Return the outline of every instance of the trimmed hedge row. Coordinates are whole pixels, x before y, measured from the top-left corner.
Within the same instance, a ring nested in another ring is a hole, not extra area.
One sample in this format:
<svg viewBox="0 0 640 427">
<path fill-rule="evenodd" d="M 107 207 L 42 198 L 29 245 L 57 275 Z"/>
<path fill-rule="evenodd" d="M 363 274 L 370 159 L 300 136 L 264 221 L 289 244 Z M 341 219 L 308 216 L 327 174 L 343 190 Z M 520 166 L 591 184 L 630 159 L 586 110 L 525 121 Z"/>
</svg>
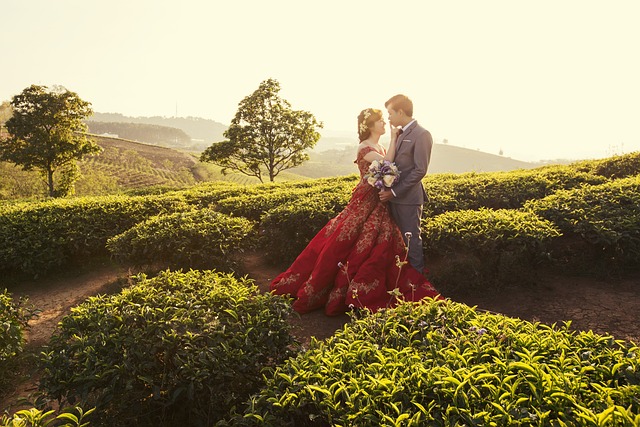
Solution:
<svg viewBox="0 0 640 427">
<path fill-rule="evenodd" d="M 616 180 L 595 186 L 587 186 L 576 189 L 560 191 L 543 199 L 528 202 L 524 208 L 554 223 L 569 240 L 577 238 L 582 241 L 568 254 L 567 247 L 562 248 L 564 253 L 556 256 L 572 257 L 572 261 L 586 266 L 594 262 L 615 266 L 637 266 L 640 261 L 640 175 Z"/>
<path fill-rule="evenodd" d="M 508 209 L 492 210 L 482 208 L 478 210 L 465 210 L 449 212 L 422 221 L 423 245 L 429 261 L 439 263 L 438 274 L 432 279 L 440 285 L 455 286 L 462 283 L 466 287 L 493 284 L 517 283 L 529 278 L 538 262 L 548 257 L 550 241 L 562 235 L 551 222 L 543 219 L 530 212 Z"/>
<path fill-rule="evenodd" d="M 422 221 L 424 229 L 425 247 L 431 254 L 448 255 L 461 251 L 477 251 L 484 256 L 495 252 L 506 251 L 538 252 L 543 244 L 552 238 L 560 236 L 560 232 L 556 229 L 550 221 L 545 220 L 530 212 L 505 209 L 494 210 L 482 208 L 478 210 L 464 210 L 445 213 Z"/>
<path fill-rule="evenodd" d="M 194 206 L 202 208 L 215 206 L 218 201 L 231 197 L 246 195 L 258 194 L 269 190 L 260 185 L 249 186 L 237 184 L 232 182 L 222 181 L 224 182 L 215 182 L 199 184 L 187 190 L 179 192 L 184 198 L 187 203 Z"/>
<path fill-rule="evenodd" d="M 272 209 L 290 204 L 302 198 L 306 200 L 313 199 L 326 199 L 324 198 L 336 199 L 336 192 L 341 200 L 345 200 L 343 207 L 346 203 L 351 192 L 356 183 L 349 180 L 326 180 L 323 182 L 316 182 L 315 185 L 281 186 L 272 186 L 272 191 L 266 192 L 260 192 L 250 195 L 241 195 L 224 199 L 217 202 L 216 209 L 223 213 L 232 214 L 236 216 L 242 216 L 254 221 L 259 221 L 264 214 Z"/>
<path fill-rule="evenodd" d="M 30 205 L 22 204 L 2 209 L 0 213 L 0 270 L 19 271 L 36 276 L 73 261 L 85 260 L 92 256 L 106 253 L 105 244 L 108 238 L 123 232 L 144 219 L 160 213 L 184 210 L 189 207 L 180 196 L 169 194 L 162 196 L 142 196 L 138 197 L 112 196 L 93 198 L 59 199 Z"/>
<path fill-rule="evenodd" d="M 60 323 L 58 332 L 51 338 L 47 352 L 43 354 L 41 387 L 50 397 L 97 408 L 96 414 L 103 425 L 131 425 L 142 426 L 179 425 L 208 426 L 227 415 L 231 408 L 241 404 L 263 385 L 262 370 L 279 364 L 292 354 L 293 340 L 287 318 L 291 312 L 289 300 L 260 292 L 252 281 L 210 271 L 190 271 L 186 273 L 166 271 L 151 279 L 140 277 L 138 283 L 115 295 L 92 297 L 72 310 Z"/>
<path fill-rule="evenodd" d="M 520 209 L 527 200 L 542 198 L 560 189 L 565 189 L 588 185 L 600 184 L 606 181 L 606 178 L 575 170 L 566 166 L 550 166 L 529 170 L 521 170 L 509 172 L 452 174 L 428 175 L 423 181 L 429 199 L 424 206 L 424 216 L 428 217 L 451 211 L 485 208 L 500 209 Z"/>
<path fill-rule="evenodd" d="M 209 207 L 234 216 L 244 216 L 255 221 L 263 220 L 260 226 L 268 246 L 269 257 L 288 263 L 330 217 L 340 211 L 347 203 L 350 191 L 358 181 L 356 174 L 344 177 L 252 186 L 245 186 L 229 183 L 211 183 L 199 185 L 187 190 L 170 192 L 163 195 L 136 197 L 119 196 L 55 200 L 41 203 L 0 206 L 0 271 L 16 271 L 38 276 L 58 267 L 96 255 L 107 254 L 106 241 L 152 216 Z M 451 211 L 478 209 L 483 207 L 495 209 L 518 209 L 529 200 L 540 199 L 558 190 L 587 187 L 606 182 L 607 178 L 638 173 L 639 153 L 599 161 L 583 162 L 567 166 L 553 166 L 524 171 L 501 173 L 428 175 L 424 180 L 430 199 L 425 205 L 424 218 Z M 282 220 L 273 217 L 277 214 L 285 215 Z M 311 205 L 320 210 L 316 213 L 312 212 Z"/>
<path fill-rule="evenodd" d="M 550 326 L 478 311 L 459 303 L 430 300 L 419 304 L 407 304 L 353 321 L 324 342 L 314 341 L 310 349 L 278 367 L 258 394 L 251 399 L 245 412 L 238 414 L 222 425 L 230 426 L 463 426 L 636 426 L 640 424 L 640 347 L 589 332 L 574 333 L 565 327 Z"/>
<path fill-rule="evenodd" d="M 203 209 L 155 216 L 137 224 L 123 233 L 109 239 L 106 244 L 108 250 L 118 260 L 141 264 L 162 262 L 172 268 L 214 269 L 222 271 L 237 271 L 240 265 L 237 254 L 250 247 L 252 243 L 250 236 L 253 232 L 254 224 L 245 218 L 234 218 L 207 208 Z"/>
<path fill-rule="evenodd" d="M 623 155 L 615 156 L 602 159 L 577 162 L 570 166 L 579 171 L 601 176 L 611 179 L 623 178 L 637 175 L 640 171 L 640 152 L 634 152 Z"/>
</svg>

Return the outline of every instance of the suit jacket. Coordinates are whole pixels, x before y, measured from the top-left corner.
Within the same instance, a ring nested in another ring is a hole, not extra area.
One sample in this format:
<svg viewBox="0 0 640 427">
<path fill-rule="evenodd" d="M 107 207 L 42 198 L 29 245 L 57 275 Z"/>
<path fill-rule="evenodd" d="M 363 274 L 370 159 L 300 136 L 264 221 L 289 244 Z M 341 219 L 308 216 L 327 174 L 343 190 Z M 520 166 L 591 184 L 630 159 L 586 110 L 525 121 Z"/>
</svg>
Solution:
<svg viewBox="0 0 640 427">
<path fill-rule="evenodd" d="M 394 161 L 401 173 L 398 181 L 392 188 L 396 196 L 389 201 L 392 203 L 414 205 L 422 205 L 426 199 L 426 194 L 422 182 L 423 177 L 426 175 L 430 160 L 433 142 L 430 132 L 423 128 L 416 121 L 411 126 L 398 137 Z"/>
</svg>

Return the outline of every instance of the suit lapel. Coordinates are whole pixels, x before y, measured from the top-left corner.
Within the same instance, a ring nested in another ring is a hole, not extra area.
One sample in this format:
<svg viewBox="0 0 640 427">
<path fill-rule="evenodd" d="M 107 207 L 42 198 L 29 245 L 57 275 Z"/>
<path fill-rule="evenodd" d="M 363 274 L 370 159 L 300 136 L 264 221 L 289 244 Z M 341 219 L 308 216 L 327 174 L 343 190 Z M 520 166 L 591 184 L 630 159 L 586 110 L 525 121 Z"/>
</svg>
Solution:
<svg viewBox="0 0 640 427">
<path fill-rule="evenodd" d="M 405 139 L 411 139 L 407 137 L 409 137 L 411 133 L 417 125 L 417 121 L 414 121 L 412 125 L 406 130 L 408 131 L 403 132 L 398 143 L 396 147 L 396 153 L 398 153 Z"/>
</svg>

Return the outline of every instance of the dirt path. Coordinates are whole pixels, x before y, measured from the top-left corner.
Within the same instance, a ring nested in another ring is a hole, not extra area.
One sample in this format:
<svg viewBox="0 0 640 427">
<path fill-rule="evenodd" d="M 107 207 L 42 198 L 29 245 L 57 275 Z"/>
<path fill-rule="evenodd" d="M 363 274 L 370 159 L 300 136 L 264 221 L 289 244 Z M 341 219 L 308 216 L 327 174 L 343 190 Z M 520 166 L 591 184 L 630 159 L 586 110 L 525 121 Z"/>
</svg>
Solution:
<svg viewBox="0 0 640 427">
<path fill-rule="evenodd" d="M 567 277 L 547 276 L 542 278 L 537 286 L 473 294 L 458 293 L 445 297 L 484 309 L 531 321 L 538 321 L 551 324 L 571 320 L 575 330 L 592 330 L 597 333 L 613 335 L 617 339 L 630 340 L 640 344 L 640 273 L 626 278 L 614 280 L 603 280 L 581 277 Z M 54 279 L 21 283 L 18 289 L 9 289 L 14 296 L 27 295 L 31 304 L 41 310 L 40 316 L 30 322 L 30 330 L 27 335 L 27 352 L 37 354 L 53 333 L 58 322 L 74 307 L 90 296 L 118 291 L 127 278 L 136 272 L 128 268 L 105 262 L 86 271 L 72 272 Z M 349 320 L 347 315 L 328 317 L 321 310 L 300 316 L 293 316 L 292 321 L 294 335 L 304 344 L 308 344 L 311 338 L 323 339 L 329 337 Z M 245 255 L 245 271 L 262 291 L 267 291 L 271 280 L 280 272 L 278 268 L 266 262 L 259 253 L 250 253 Z M 25 367 L 20 374 L 23 379 L 14 389 L 0 400 L 0 413 L 6 409 L 16 410 L 22 407 L 14 405 L 20 397 L 26 397 L 37 390 L 38 374 L 33 365 Z"/>
<path fill-rule="evenodd" d="M 454 295 L 444 295 L 453 300 L 483 309 L 530 321 L 537 321 L 549 324 L 571 321 L 572 329 L 580 331 L 592 330 L 597 333 L 613 335 L 617 339 L 622 339 L 640 344 L 640 274 L 636 274 L 623 278 L 605 280 L 587 277 L 568 277 L 553 275 L 543 275 L 536 286 L 513 288 L 471 293 L 459 291 Z M 331 335 L 348 321 L 348 316 L 327 317 L 321 310 L 301 316 L 294 321 L 295 328 L 294 333 L 304 341 L 308 341 L 310 336 L 322 339 Z M 251 254 L 245 258 L 245 267 L 262 291 L 267 291 L 270 281 L 281 271 L 267 263 L 259 255 Z"/>
</svg>

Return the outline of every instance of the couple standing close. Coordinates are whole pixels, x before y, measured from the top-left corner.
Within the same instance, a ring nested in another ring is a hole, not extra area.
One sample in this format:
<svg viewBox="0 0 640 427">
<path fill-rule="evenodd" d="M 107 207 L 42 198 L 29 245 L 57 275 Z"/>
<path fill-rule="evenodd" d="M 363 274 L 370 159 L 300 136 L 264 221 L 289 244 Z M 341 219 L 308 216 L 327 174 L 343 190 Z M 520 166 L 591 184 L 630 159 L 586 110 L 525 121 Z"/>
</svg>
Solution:
<svg viewBox="0 0 640 427">
<path fill-rule="evenodd" d="M 274 294 L 290 295 L 295 298 L 293 308 L 301 314 L 324 307 L 325 313 L 329 315 L 341 314 L 352 308 L 367 308 L 374 311 L 395 305 L 398 300 L 417 301 L 426 297 L 439 298 L 438 293 L 425 277 L 423 249 L 420 234 L 420 221 L 426 194 L 421 182 L 427 171 L 433 142 L 430 133 L 413 120 L 413 102 L 404 95 L 397 95 L 385 102 L 390 124 L 390 142 L 388 152 L 380 145 L 379 138 L 386 132 L 382 110 L 370 108 L 363 110 L 358 117 L 359 144 L 355 162 L 359 169 L 361 180 L 354 189 L 350 200 L 344 209 L 321 229 L 288 269 L 273 280 L 270 287 Z M 400 172 L 397 182 L 390 188 L 379 189 L 369 183 L 365 176 L 369 171 L 369 166 L 376 160 L 394 162 Z"/>
</svg>

